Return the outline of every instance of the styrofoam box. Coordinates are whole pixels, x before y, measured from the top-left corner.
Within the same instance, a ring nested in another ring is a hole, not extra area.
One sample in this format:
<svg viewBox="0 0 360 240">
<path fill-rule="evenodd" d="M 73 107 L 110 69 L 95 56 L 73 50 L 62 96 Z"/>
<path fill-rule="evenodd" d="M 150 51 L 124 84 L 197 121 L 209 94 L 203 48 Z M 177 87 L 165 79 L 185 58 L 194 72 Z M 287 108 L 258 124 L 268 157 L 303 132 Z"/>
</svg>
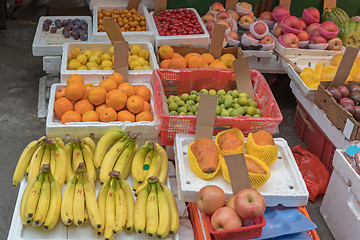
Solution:
<svg viewBox="0 0 360 240">
<path fill-rule="evenodd" d="M 79 227 L 74 225 L 66 226 L 62 223 L 61 218 L 59 218 L 59 222 L 57 224 L 53 229 L 49 231 L 40 226 L 36 228 L 31 225 L 27 226 L 23 226 L 20 217 L 20 206 L 23 193 L 27 184 L 27 180 L 24 178 L 21 182 L 19 191 L 8 236 L 8 240 L 20 240 L 27 239 L 46 240 L 44 239 L 62 240 L 66 239 L 73 240 L 81 240 L 85 239 L 89 240 L 96 239 L 104 239 L 104 236 L 97 236 L 93 228 L 89 222 L 84 225 Z M 139 234 L 134 231 L 130 232 L 130 233 L 124 230 L 118 234 L 114 235 L 113 239 L 121 239 L 138 240 L 155 239 L 148 237 L 145 233 Z M 100 181 L 96 181 L 95 186 L 95 193 L 97 197 L 99 191 L 101 186 Z M 170 235 L 165 239 L 180 240 L 179 233 L 174 235 Z M 127 181 L 131 187 L 133 183 L 133 179 L 131 175 L 125 180 Z M 167 186 L 171 189 L 169 177 L 167 181 Z M 62 191 L 64 192 L 66 185 L 63 185 Z M 134 196 L 134 200 L 136 199 Z"/>
<path fill-rule="evenodd" d="M 205 26 L 202 21 L 200 16 L 197 11 L 193 8 L 187 8 L 187 9 L 192 11 L 196 14 L 198 22 L 199 22 L 204 32 L 203 34 L 186 35 L 168 36 L 160 36 L 157 30 L 155 22 L 153 16 L 154 12 L 150 12 L 150 22 L 149 20 L 151 30 L 156 33 L 155 34 L 155 49 L 163 45 L 178 46 L 182 45 L 186 45 L 196 47 L 204 47 L 208 48 L 209 46 L 210 40 L 210 36 Z"/>
<path fill-rule="evenodd" d="M 335 239 L 344 240 L 349 240 L 358 239 L 360 232 L 360 207 L 359 203 L 360 199 L 360 177 L 350 165 L 339 149 L 336 149 L 333 160 L 334 171 L 333 171 L 324 197 L 320 208 L 320 212 L 333 235 Z"/>
<path fill-rule="evenodd" d="M 61 56 L 44 56 L 43 59 L 43 70 L 47 73 L 60 73 L 61 67 Z"/>
<path fill-rule="evenodd" d="M 270 73 L 283 74 L 285 73 L 283 69 L 283 67 L 281 63 L 281 58 L 277 55 L 273 54 L 269 57 L 268 57 L 248 56 L 248 61 L 251 69 L 255 69 L 261 72 L 262 73 Z M 247 55 L 247 53 L 244 54 Z"/>
<path fill-rule="evenodd" d="M 303 206 L 307 204 L 309 195 L 304 181 L 289 147 L 285 139 L 279 138 L 275 138 L 275 143 L 279 148 L 278 158 L 274 164 L 270 166 L 271 175 L 267 182 L 264 185 L 257 189 L 263 196 L 268 207 L 275 206 L 282 204 L 283 206 L 290 207 Z M 180 200 L 187 202 L 195 202 L 197 193 L 199 192 L 201 188 L 207 185 L 215 185 L 220 187 L 224 190 L 227 199 L 228 198 L 233 195 L 231 184 L 224 179 L 222 173 L 220 172 L 213 178 L 208 180 L 204 180 L 196 176 L 194 172 L 191 169 L 188 158 L 188 146 L 195 141 L 195 135 L 191 134 L 176 134 L 174 146 L 176 170 L 178 186 L 178 195 Z"/>
<path fill-rule="evenodd" d="M 144 5 L 139 5 L 138 12 L 143 15 L 145 16 L 146 24 L 147 31 L 125 31 L 121 33 L 124 37 L 126 41 L 131 42 L 142 42 L 140 43 L 147 42 L 153 44 L 155 38 L 154 33 L 149 26 L 149 22 L 150 16 L 146 6 Z M 118 6 L 95 6 L 93 9 L 93 41 L 96 42 L 106 42 L 110 43 L 110 40 L 107 35 L 106 32 L 98 32 L 98 21 L 97 12 L 102 9 L 111 11 L 115 9 L 122 10 L 126 9 L 126 5 L 120 5 Z"/>
<path fill-rule="evenodd" d="M 92 30 L 92 21 L 91 17 L 87 16 L 43 16 L 39 19 L 35 35 L 32 46 L 32 51 L 34 56 L 61 56 L 63 51 L 63 43 L 84 42 L 92 42 L 93 35 Z M 85 20 L 88 25 L 88 41 L 83 41 L 79 39 L 77 40 L 71 37 L 66 39 L 61 32 L 62 28 L 58 29 L 56 33 L 52 33 L 49 31 L 46 32 L 42 30 L 43 22 L 47 19 L 51 19 L 53 22 L 57 19 L 63 20 L 68 19 L 73 19 L 78 18 L 81 20 Z"/>
<path fill-rule="evenodd" d="M 73 139 L 77 137 L 81 137 L 92 136 L 97 139 L 98 139 L 105 133 L 111 129 L 115 128 L 119 128 L 125 131 L 130 131 L 134 133 L 139 134 L 138 136 L 142 138 L 157 138 L 160 132 L 160 120 L 154 106 L 154 101 L 153 90 L 151 84 L 145 83 L 131 83 L 134 85 L 144 85 L 151 90 L 151 96 L 150 103 L 152 110 L 154 121 L 144 121 L 136 122 L 132 123 L 127 121 L 123 122 L 118 121 L 114 122 L 105 123 L 101 122 L 77 122 L 62 124 L 60 119 L 55 116 L 53 108 L 54 108 L 55 96 L 56 91 L 61 88 L 66 87 L 66 84 L 52 84 L 48 108 L 48 113 L 46 123 L 46 132 L 47 136 L 52 138 L 59 137 L 63 139 Z"/>
<path fill-rule="evenodd" d="M 104 77 L 108 77 L 110 75 L 115 71 L 111 70 L 67 70 L 67 60 L 70 56 L 73 49 L 79 47 L 82 51 L 89 50 L 95 51 L 100 50 L 104 52 L 108 52 L 108 49 L 113 45 L 110 43 L 69 43 L 64 45 L 62 56 L 61 71 L 60 82 L 65 83 L 70 75 L 74 74 L 78 74 L 82 76 L 86 83 L 91 83 L 95 84 L 100 82 Z M 146 82 L 150 82 L 152 78 L 152 70 L 129 70 L 129 76 L 133 81 Z M 129 43 L 129 49 L 132 45 L 137 44 L 142 48 L 148 50 L 150 54 L 149 60 L 149 64 L 152 69 L 157 69 L 159 68 L 154 51 L 152 44 L 148 43 Z"/>
<path fill-rule="evenodd" d="M 89 6 L 91 10 L 95 7 L 97 6 L 101 6 L 106 7 L 111 6 L 111 7 L 115 6 L 120 3 L 121 4 L 123 5 L 123 1 L 111 0 L 89 0 Z M 141 3 L 146 6 L 147 6 L 148 9 L 154 9 L 155 5 L 155 0 L 142 0 Z M 126 3 L 129 1 L 125 1 Z"/>
</svg>

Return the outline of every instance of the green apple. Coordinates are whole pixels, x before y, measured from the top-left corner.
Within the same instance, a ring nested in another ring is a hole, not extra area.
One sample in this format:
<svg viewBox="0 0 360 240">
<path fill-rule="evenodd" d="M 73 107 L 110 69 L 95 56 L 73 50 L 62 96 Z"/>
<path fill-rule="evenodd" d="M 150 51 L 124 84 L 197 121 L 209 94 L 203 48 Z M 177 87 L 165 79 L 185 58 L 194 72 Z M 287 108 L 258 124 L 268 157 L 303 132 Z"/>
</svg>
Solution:
<svg viewBox="0 0 360 240">
<path fill-rule="evenodd" d="M 175 102 L 171 102 L 168 106 L 168 109 L 171 111 L 176 111 L 178 107 L 178 106 Z"/>
<path fill-rule="evenodd" d="M 252 116 L 256 114 L 257 112 L 256 108 L 251 106 L 249 106 L 247 110 L 247 114 L 251 115 Z"/>
<path fill-rule="evenodd" d="M 190 95 L 197 95 L 197 91 L 196 90 L 192 90 L 190 93 Z"/>
<path fill-rule="evenodd" d="M 233 98 L 238 98 L 239 96 L 239 92 L 237 90 L 233 90 L 231 96 L 232 94 Z"/>
<path fill-rule="evenodd" d="M 216 115 L 219 116 L 220 116 L 221 112 L 222 112 L 222 108 L 219 106 L 217 106 L 216 109 Z"/>
<path fill-rule="evenodd" d="M 192 94 L 189 96 L 189 100 L 191 100 L 195 102 L 197 97 L 197 95 L 193 94 Z"/>
<path fill-rule="evenodd" d="M 214 89 L 210 89 L 208 93 L 211 95 L 216 95 L 216 90 Z"/>
<path fill-rule="evenodd" d="M 186 113 L 187 111 L 185 107 L 179 107 L 177 110 L 178 114 L 182 113 Z"/>
<path fill-rule="evenodd" d="M 185 103 L 183 100 L 176 100 L 176 103 L 178 106 L 179 107 L 183 106 Z"/>
<path fill-rule="evenodd" d="M 172 115 L 178 115 L 177 111 L 170 111 L 169 114 Z"/>
<path fill-rule="evenodd" d="M 180 97 L 180 99 L 184 101 L 184 102 L 188 101 L 189 97 L 189 94 L 185 93 L 183 93 Z"/>
<path fill-rule="evenodd" d="M 221 96 L 225 96 L 226 94 L 225 90 L 223 89 L 217 91 L 217 95 L 220 97 Z"/>
<path fill-rule="evenodd" d="M 190 112 L 195 113 L 196 113 L 198 108 L 194 105 L 191 105 L 190 108 Z"/>
<path fill-rule="evenodd" d="M 229 111 L 225 109 L 223 109 L 221 113 L 221 116 L 224 117 L 229 117 L 230 115 Z"/>
<path fill-rule="evenodd" d="M 187 103 L 186 104 L 190 106 L 195 105 L 195 102 L 193 100 L 189 100 L 185 102 Z"/>
<path fill-rule="evenodd" d="M 233 105 L 233 100 L 231 99 L 226 99 L 224 105 L 225 103 L 225 107 L 227 108 L 231 108 Z"/>
<path fill-rule="evenodd" d="M 248 98 L 248 94 L 244 92 L 243 92 L 239 94 L 239 97 L 243 97 Z"/>
<path fill-rule="evenodd" d="M 242 107 L 243 106 L 247 105 L 248 101 L 248 99 L 244 97 L 239 97 L 238 100 L 238 105 L 239 103 Z"/>
<path fill-rule="evenodd" d="M 230 113 L 231 118 L 232 117 L 236 117 L 241 115 L 240 114 L 238 110 L 237 109 L 233 109 Z"/>
<path fill-rule="evenodd" d="M 200 95 L 203 94 L 208 94 L 208 90 L 206 89 L 201 89 L 199 93 Z"/>
</svg>

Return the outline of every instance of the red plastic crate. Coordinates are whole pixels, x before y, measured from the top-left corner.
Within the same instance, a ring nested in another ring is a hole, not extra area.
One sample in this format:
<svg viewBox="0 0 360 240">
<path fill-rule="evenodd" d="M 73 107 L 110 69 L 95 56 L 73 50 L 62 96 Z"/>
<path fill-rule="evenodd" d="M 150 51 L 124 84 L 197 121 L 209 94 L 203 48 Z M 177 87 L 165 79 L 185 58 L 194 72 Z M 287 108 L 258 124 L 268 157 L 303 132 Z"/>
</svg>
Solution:
<svg viewBox="0 0 360 240">
<path fill-rule="evenodd" d="M 192 90 L 200 91 L 202 89 L 214 89 L 216 90 L 225 89 L 225 91 L 236 88 L 234 74 L 233 70 L 202 69 L 183 69 L 179 70 L 173 69 L 158 69 L 153 71 L 153 84 L 155 99 L 161 120 L 161 127 L 160 131 L 161 141 L 162 145 L 173 145 L 176 133 L 195 133 L 196 120 L 196 116 L 187 116 L 169 115 L 166 101 L 166 97 L 170 95 L 180 95 L 183 93 L 188 93 Z M 263 111 L 263 116 L 259 118 L 254 118 L 242 116 L 236 117 L 222 117 L 216 116 L 214 125 L 228 128 L 237 127 L 246 135 L 251 132 L 255 132 L 261 130 L 265 130 L 273 134 L 278 130 L 278 126 L 281 122 L 283 117 L 276 101 L 264 77 L 257 70 L 250 70 L 250 74 L 256 97 L 255 101 L 258 102 L 259 108 Z"/>
</svg>

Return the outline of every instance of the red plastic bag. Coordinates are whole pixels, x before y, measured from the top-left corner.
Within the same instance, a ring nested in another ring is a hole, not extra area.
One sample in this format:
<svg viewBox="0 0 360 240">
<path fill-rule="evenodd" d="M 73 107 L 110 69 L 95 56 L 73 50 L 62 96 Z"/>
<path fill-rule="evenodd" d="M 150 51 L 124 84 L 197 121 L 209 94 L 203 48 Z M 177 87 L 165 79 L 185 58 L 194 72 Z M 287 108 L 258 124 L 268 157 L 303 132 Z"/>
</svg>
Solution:
<svg viewBox="0 0 360 240">
<path fill-rule="evenodd" d="M 294 156 L 298 166 L 306 185 L 309 192 L 309 200 L 314 201 L 318 194 L 325 193 L 330 179 L 330 175 L 328 171 L 324 165 L 318 157 L 310 152 L 300 145 L 298 145 L 291 150 Z"/>
</svg>

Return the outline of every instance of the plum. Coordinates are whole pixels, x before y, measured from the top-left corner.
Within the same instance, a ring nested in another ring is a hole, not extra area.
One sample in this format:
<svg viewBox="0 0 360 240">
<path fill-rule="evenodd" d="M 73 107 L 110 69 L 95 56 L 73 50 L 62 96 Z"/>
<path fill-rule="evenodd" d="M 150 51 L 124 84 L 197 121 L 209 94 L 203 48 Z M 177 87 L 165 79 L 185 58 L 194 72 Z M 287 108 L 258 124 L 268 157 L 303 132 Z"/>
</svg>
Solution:
<svg viewBox="0 0 360 240">
<path fill-rule="evenodd" d="M 71 34 L 74 39 L 77 40 L 81 37 L 79 35 L 76 31 L 72 31 Z"/>
<path fill-rule="evenodd" d="M 348 98 L 345 97 L 345 98 L 340 99 L 339 104 L 342 105 L 344 103 L 355 105 L 354 101 L 352 99 Z"/>
<path fill-rule="evenodd" d="M 82 23 L 84 24 L 81 24 L 80 28 L 84 30 L 87 30 L 88 26 L 86 23 Z"/>
<path fill-rule="evenodd" d="M 345 109 L 351 114 L 353 115 L 354 114 L 355 106 L 349 103 L 343 103 L 341 106 Z"/>
<path fill-rule="evenodd" d="M 43 31 L 49 31 L 50 27 L 50 25 L 45 22 L 43 24 L 42 30 L 43 28 Z"/>
<path fill-rule="evenodd" d="M 50 30 L 51 33 L 56 33 L 57 29 L 56 27 L 51 27 Z"/>
<path fill-rule="evenodd" d="M 84 41 L 88 40 L 88 34 L 85 34 L 81 36 L 81 40 Z"/>
<path fill-rule="evenodd" d="M 65 38 L 70 38 L 71 33 L 69 33 L 71 32 L 67 30 L 66 32 L 65 30 L 63 34 Z"/>
<path fill-rule="evenodd" d="M 65 19 L 65 20 L 62 21 L 62 27 L 66 27 L 68 25 L 69 21 Z"/>
<path fill-rule="evenodd" d="M 359 105 L 358 104 L 360 101 L 360 92 L 354 91 L 350 93 L 349 98 L 353 100 L 355 104 L 355 105 Z"/>
<path fill-rule="evenodd" d="M 55 27 L 58 29 L 60 29 L 62 26 L 61 20 L 57 19 L 56 21 L 55 19 Z"/>
<path fill-rule="evenodd" d="M 52 20 L 50 19 L 45 19 L 47 20 L 43 21 L 49 25 L 53 24 L 52 23 Z"/>
<path fill-rule="evenodd" d="M 338 89 L 334 87 L 329 87 L 328 91 L 329 91 L 336 100 L 337 101 L 338 101 L 342 98 L 342 94 L 339 89 Z"/>
<path fill-rule="evenodd" d="M 356 121 L 360 121 L 360 106 L 355 106 L 354 109 L 354 114 L 353 115 L 356 120 Z"/>
<path fill-rule="evenodd" d="M 356 84 L 354 84 L 349 87 L 350 92 L 360 92 L 360 86 Z"/>
<path fill-rule="evenodd" d="M 340 86 L 336 88 L 341 91 L 340 92 L 342 93 L 342 97 L 346 97 L 347 98 L 350 94 L 350 93 L 349 89 L 345 86 Z"/>
</svg>

